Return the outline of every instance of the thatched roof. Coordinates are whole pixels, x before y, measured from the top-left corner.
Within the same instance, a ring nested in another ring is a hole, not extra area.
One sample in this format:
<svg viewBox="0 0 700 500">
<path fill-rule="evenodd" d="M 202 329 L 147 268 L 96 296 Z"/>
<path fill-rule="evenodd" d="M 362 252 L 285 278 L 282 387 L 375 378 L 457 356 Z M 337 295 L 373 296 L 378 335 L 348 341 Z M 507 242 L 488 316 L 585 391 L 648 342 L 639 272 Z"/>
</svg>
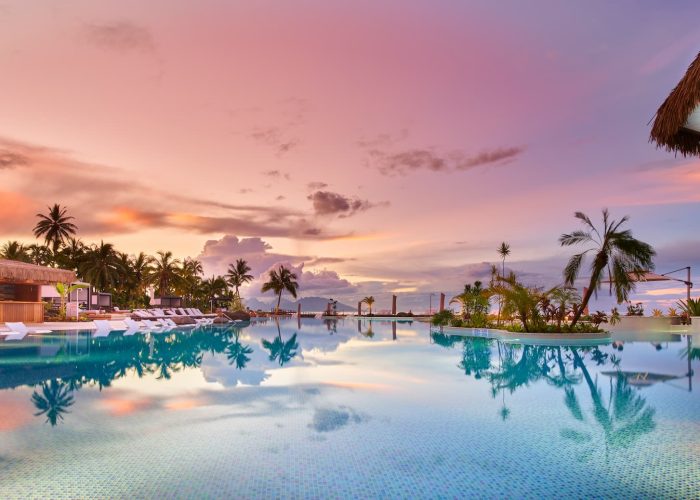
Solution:
<svg viewBox="0 0 700 500">
<path fill-rule="evenodd" d="M 55 284 L 59 282 L 68 283 L 73 283 L 76 279 L 76 274 L 72 271 L 47 267 L 12 260 L 0 259 L 0 282 L 28 284 Z"/>
<path fill-rule="evenodd" d="M 700 104 L 700 52 L 688 69 L 685 75 L 663 103 L 656 113 L 649 140 L 656 143 L 658 147 L 671 151 L 680 153 L 684 156 L 695 155 L 700 156 L 700 133 L 685 127 L 689 117 Z"/>
</svg>

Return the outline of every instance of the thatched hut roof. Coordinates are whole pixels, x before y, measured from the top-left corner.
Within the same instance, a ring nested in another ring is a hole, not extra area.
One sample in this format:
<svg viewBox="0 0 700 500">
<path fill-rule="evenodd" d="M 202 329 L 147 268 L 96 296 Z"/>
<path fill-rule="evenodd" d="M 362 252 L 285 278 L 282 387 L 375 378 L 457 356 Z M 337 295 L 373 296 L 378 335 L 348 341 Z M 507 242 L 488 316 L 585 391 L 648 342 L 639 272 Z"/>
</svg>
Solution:
<svg viewBox="0 0 700 500">
<path fill-rule="evenodd" d="M 700 133 L 687 127 L 688 119 L 700 104 L 700 53 L 690 65 L 685 75 L 659 108 L 655 116 L 649 140 L 668 151 L 679 152 L 684 156 L 695 155 L 700 156 Z"/>
<path fill-rule="evenodd" d="M 76 274 L 72 271 L 47 267 L 12 260 L 0 259 L 0 282 L 24 284 L 55 284 L 59 282 L 66 283 L 73 283 L 76 279 Z"/>
</svg>

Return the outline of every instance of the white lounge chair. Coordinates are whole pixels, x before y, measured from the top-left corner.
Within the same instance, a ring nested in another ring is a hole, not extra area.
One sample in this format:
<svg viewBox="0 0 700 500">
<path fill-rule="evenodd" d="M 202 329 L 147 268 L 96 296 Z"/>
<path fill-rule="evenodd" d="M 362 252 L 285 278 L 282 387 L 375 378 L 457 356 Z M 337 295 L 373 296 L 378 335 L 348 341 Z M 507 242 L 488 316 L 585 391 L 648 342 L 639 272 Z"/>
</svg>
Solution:
<svg viewBox="0 0 700 500">
<path fill-rule="evenodd" d="M 18 340 L 22 340 L 27 334 L 26 332 L 8 331 L 3 331 L 1 332 L 0 333 L 0 337 L 4 339 L 2 340 L 9 341 Z"/>
<path fill-rule="evenodd" d="M 96 330 L 93 333 L 92 337 L 105 337 L 109 335 L 114 330 L 112 327 L 110 322 L 106 320 L 93 320 L 94 325 L 96 326 Z"/>
<path fill-rule="evenodd" d="M 163 326 L 158 321 L 154 320 L 145 319 L 141 322 L 145 324 L 146 328 L 149 332 L 155 333 L 159 333 L 164 331 L 165 330 Z"/>
<path fill-rule="evenodd" d="M 28 334 L 44 334 L 51 333 L 51 330 L 27 327 L 23 322 L 6 322 L 5 325 L 11 330 L 17 332 Z"/>
<path fill-rule="evenodd" d="M 130 318 L 126 318 L 123 320 L 126 326 L 128 331 L 140 331 L 145 330 L 146 325 L 142 322 L 138 322 Z"/>
</svg>

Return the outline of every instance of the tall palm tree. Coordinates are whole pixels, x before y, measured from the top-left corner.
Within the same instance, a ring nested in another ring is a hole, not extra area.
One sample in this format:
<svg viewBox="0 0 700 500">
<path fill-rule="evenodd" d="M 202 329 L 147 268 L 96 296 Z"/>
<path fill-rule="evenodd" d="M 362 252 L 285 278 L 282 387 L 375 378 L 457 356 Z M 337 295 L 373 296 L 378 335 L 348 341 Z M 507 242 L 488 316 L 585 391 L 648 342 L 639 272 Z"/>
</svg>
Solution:
<svg viewBox="0 0 700 500">
<path fill-rule="evenodd" d="M 502 271 L 501 276 L 505 276 L 505 263 L 506 257 L 510 256 L 511 251 L 510 246 L 507 242 L 502 242 L 498 248 L 497 250 L 502 260 Z"/>
<path fill-rule="evenodd" d="M 148 276 L 149 283 L 155 285 L 159 295 L 162 296 L 168 293 L 178 280 L 180 272 L 180 260 L 174 259 L 171 251 L 157 251 L 158 257 L 154 260 L 152 268 Z"/>
<path fill-rule="evenodd" d="M 9 241 L 4 244 L 0 250 L 0 258 L 28 263 L 30 263 L 32 259 L 28 252 L 26 247 L 18 241 Z"/>
<path fill-rule="evenodd" d="M 245 259 L 237 259 L 235 264 L 229 264 L 228 271 L 226 275 L 227 281 L 230 286 L 234 288 L 234 296 L 240 299 L 240 295 L 239 288 L 245 284 L 253 280 L 254 276 L 248 273 L 252 270 Z"/>
<path fill-rule="evenodd" d="M 589 253 L 594 253 L 589 283 L 580 306 L 575 313 L 571 325 L 575 325 L 586 307 L 592 295 L 600 289 L 606 271 L 610 284 L 610 293 L 614 290 L 618 303 L 625 301 L 635 286 L 634 276 L 654 269 L 653 258 L 656 253 L 650 245 L 634 238 L 630 230 L 620 228 L 630 219 L 626 216 L 618 221 L 610 220 L 608 209 L 603 209 L 603 227 L 600 231 L 595 227 L 588 216 L 581 212 L 576 212 L 574 216 L 585 225 L 586 230 L 576 230 L 569 234 L 563 234 L 559 239 L 561 246 L 570 246 L 580 244 L 590 245 L 586 250 L 572 256 L 564 270 L 565 285 L 572 286 L 578 277 L 585 257 Z"/>
<path fill-rule="evenodd" d="M 65 240 L 76 233 L 78 227 L 70 221 L 75 219 L 67 214 L 67 207 L 62 207 L 58 204 L 54 204 L 52 207 L 48 207 L 49 211 L 47 215 L 41 214 L 36 214 L 39 220 L 34 228 L 34 234 L 36 238 L 43 237 L 47 246 L 51 245 L 53 252 L 56 253 Z"/>
<path fill-rule="evenodd" d="M 261 291 L 264 293 L 272 290 L 278 297 L 276 311 L 279 312 L 282 293 L 286 290 L 291 294 L 293 298 L 297 299 L 297 291 L 299 288 L 299 284 L 297 280 L 297 275 L 284 266 L 282 264 L 279 269 L 270 271 L 268 281 L 263 284 Z"/>
<path fill-rule="evenodd" d="M 67 239 L 63 247 L 57 256 L 57 261 L 60 267 L 77 271 L 84 257 L 86 251 L 86 247 L 81 240 L 73 237 Z"/>
<path fill-rule="evenodd" d="M 101 241 L 99 245 L 93 245 L 85 254 L 83 261 L 80 266 L 80 275 L 96 289 L 102 291 L 110 289 L 116 285 L 122 274 L 122 266 L 113 244 Z"/>
<path fill-rule="evenodd" d="M 147 278 L 151 270 L 153 259 L 154 258 L 142 252 L 131 259 L 131 271 L 138 291 L 140 295 L 145 295 L 145 292 L 147 284 Z"/>
<path fill-rule="evenodd" d="M 372 313 L 372 307 L 375 302 L 375 298 L 372 296 L 368 296 L 364 298 L 363 298 L 361 302 L 367 304 L 369 309 L 369 314 L 371 317 Z"/>
<path fill-rule="evenodd" d="M 501 276 L 505 278 L 505 263 L 506 257 L 510 255 L 511 252 L 509 243 L 502 242 L 498 248 L 497 251 L 501 257 L 502 261 L 502 265 Z M 503 297 L 499 297 L 498 306 L 497 325 L 500 325 L 501 315 L 501 310 L 503 306 Z M 493 265 L 492 270 L 492 280 L 495 278 L 493 278 L 495 267 Z"/>
</svg>

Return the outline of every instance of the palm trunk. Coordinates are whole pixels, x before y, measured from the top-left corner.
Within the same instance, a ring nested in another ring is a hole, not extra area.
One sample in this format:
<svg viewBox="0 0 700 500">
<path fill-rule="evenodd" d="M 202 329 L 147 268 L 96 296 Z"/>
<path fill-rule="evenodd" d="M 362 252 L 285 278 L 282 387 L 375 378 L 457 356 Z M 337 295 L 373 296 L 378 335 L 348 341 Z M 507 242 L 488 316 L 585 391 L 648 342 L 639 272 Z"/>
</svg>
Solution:
<svg viewBox="0 0 700 500">
<path fill-rule="evenodd" d="M 593 292 L 594 288 L 593 277 L 592 277 L 586 292 L 583 297 L 581 305 L 575 313 L 570 326 L 573 328 L 577 322 L 580 318 L 588 304 Z"/>
<path fill-rule="evenodd" d="M 276 313 L 277 314 L 279 315 L 279 311 L 281 299 L 281 291 L 278 295 L 278 300 L 277 304 Z"/>
</svg>

